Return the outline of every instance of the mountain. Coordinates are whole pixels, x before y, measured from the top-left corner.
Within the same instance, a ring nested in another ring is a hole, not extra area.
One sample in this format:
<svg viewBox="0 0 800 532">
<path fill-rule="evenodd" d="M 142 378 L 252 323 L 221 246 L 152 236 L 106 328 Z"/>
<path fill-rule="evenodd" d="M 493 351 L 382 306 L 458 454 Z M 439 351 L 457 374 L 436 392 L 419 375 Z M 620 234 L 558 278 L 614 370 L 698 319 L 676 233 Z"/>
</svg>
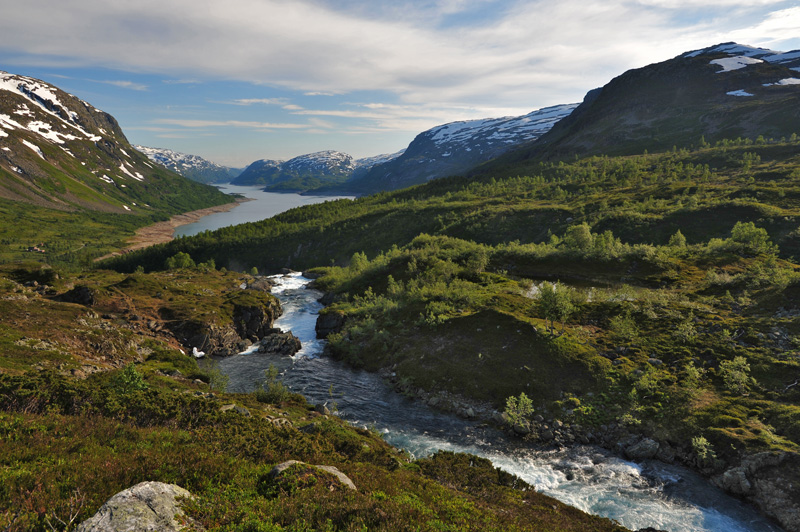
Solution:
<svg viewBox="0 0 800 532">
<path fill-rule="evenodd" d="M 136 145 L 135 148 L 146 155 L 149 159 L 185 177 L 201 183 L 225 183 L 238 176 L 241 170 L 219 165 L 196 155 L 186 154 L 167 149 L 146 147 Z"/>
<path fill-rule="evenodd" d="M 364 176 L 351 184 L 352 188 L 365 192 L 397 189 L 431 180 L 436 178 L 463 173 L 482 163 L 502 154 L 524 142 L 538 138 L 575 109 L 579 104 L 567 104 L 540 109 L 522 116 L 454 122 L 435 127 L 419 134 L 402 154 L 390 161 L 373 166 Z"/>
<path fill-rule="evenodd" d="M 583 103 L 569 116 L 536 141 L 504 159 L 500 164 L 508 164 L 511 160 L 536 157 L 557 158 L 591 154 L 630 154 L 700 144 L 702 136 L 706 142 L 742 137 L 755 139 L 759 136 L 780 138 L 800 131 L 800 50 L 786 53 L 730 43 L 724 43 L 699 50 L 688 52 L 669 60 L 625 72 L 601 88 L 588 93 Z"/>
<path fill-rule="evenodd" d="M 266 185 L 268 190 L 297 191 L 305 191 L 325 186 L 341 184 L 357 176 L 364 175 L 372 166 L 388 161 L 402 153 L 386 154 L 355 160 L 349 154 L 329 150 L 302 155 L 286 161 L 265 159 L 254 162 L 243 171 L 232 183 L 238 185 Z"/>
<path fill-rule="evenodd" d="M 192 182 L 151 162 L 131 146 L 114 117 L 44 81 L 0 71 L 0 198 L 66 211 L 86 210 L 161 216 L 229 202 L 229 198 L 212 188 Z"/>
</svg>

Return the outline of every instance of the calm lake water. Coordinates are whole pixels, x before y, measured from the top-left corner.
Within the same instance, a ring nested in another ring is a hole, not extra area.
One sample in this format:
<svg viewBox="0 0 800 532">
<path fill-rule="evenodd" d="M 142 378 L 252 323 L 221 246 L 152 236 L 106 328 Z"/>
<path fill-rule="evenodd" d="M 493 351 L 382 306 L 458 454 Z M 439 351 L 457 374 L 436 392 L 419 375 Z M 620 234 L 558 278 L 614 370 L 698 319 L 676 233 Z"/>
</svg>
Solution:
<svg viewBox="0 0 800 532">
<path fill-rule="evenodd" d="M 263 220 L 295 207 L 339 199 L 352 199 L 354 196 L 305 196 L 294 193 L 274 193 L 262 191 L 262 187 L 254 186 L 238 186 L 229 184 L 217 185 L 221 191 L 230 194 L 240 194 L 253 200 L 241 204 L 230 211 L 208 215 L 193 223 L 175 228 L 174 237 L 191 236 L 207 230 L 214 230 L 224 227 Z"/>
</svg>

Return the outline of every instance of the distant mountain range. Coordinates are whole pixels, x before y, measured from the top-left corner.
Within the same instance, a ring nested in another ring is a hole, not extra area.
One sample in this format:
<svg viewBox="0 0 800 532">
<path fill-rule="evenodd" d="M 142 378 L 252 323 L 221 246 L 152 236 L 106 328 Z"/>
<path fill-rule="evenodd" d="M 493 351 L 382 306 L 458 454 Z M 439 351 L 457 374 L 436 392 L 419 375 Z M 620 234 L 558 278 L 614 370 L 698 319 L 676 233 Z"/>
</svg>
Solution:
<svg viewBox="0 0 800 532">
<path fill-rule="evenodd" d="M 171 170 L 197 182 L 206 183 L 226 183 L 237 177 L 243 170 L 219 165 L 196 155 L 185 154 L 168 149 L 147 147 L 135 145 L 136 149 L 143 153 L 152 161 L 160 164 Z"/>
<path fill-rule="evenodd" d="M 338 185 L 366 174 L 374 165 L 383 163 L 399 156 L 403 151 L 392 154 L 386 154 L 355 160 L 351 155 L 341 152 L 329 150 L 302 155 L 286 161 L 265 159 L 257 161 L 248 166 L 232 183 L 238 185 L 266 185 L 266 190 L 281 191 L 305 191 L 325 186 Z"/>
<path fill-rule="evenodd" d="M 520 116 L 454 122 L 438 126 L 419 134 L 406 149 L 395 153 L 355 160 L 348 154 L 335 151 L 325 151 L 304 155 L 285 161 L 264 159 L 252 163 L 231 183 L 239 185 L 266 185 L 266 190 L 283 191 L 349 192 L 358 194 L 401 188 L 433 179 L 465 172 L 526 142 L 537 138 L 547 131 L 557 122 L 572 112 L 579 104 L 567 104 L 542 109 Z"/>
<path fill-rule="evenodd" d="M 40 80 L 0 71 L 0 198 L 67 211 L 99 211 L 150 215 L 179 212 L 229 202 L 229 198 L 215 189 L 188 180 L 151 162 L 131 146 L 113 117 L 82 100 Z"/>
<path fill-rule="evenodd" d="M 688 52 L 667 61 L 627 71 L 601 88 L 589 92 L 581 105 L 570 115 L 537 140 L 521 147 L 498 161 L 501 165 L 516 159 L 535 158 L 559 159 L 576 155 L 605 154 L 612 155 L 641 153 L 645 150 L 656 151 L 699 144 L 702 140 L 712 143 L 722 139 L 769 137 L 779 138 L 800 132 L 800 51 L 780 52 L 730 43 L 724 43 L 699 50 Z"/>
</svg>

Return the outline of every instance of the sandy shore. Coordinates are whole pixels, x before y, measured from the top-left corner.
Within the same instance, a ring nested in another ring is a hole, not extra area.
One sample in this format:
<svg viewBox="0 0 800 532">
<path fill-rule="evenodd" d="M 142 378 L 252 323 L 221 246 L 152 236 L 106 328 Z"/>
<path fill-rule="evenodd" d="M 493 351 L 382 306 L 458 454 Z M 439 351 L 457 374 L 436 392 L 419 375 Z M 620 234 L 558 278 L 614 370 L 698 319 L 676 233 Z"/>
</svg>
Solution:
<svg viewBox="0 0 800 532">
<path fill-rule="evenodd" d="M 232 203 L 211 207 L 176 215 L 168 220 L 138 229 L 135 234 L 128 242 L 127 246 L 120 250 L 95 259 L 97 261 L 127 253 L 139 249 L 171 241 L 176 228 L 185 225 L 196 222 L 203 217 L 212 214 L 230 211 L 242 203 L 253 199 L 241 197 Z"/>
</svg>

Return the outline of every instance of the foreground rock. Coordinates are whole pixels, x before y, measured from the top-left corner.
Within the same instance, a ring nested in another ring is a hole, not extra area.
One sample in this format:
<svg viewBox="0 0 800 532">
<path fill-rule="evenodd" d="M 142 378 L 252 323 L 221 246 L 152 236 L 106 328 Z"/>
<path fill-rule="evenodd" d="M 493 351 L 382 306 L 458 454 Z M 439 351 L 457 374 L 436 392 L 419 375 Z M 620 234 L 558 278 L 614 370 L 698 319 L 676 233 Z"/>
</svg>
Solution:
<svg viewBox="0 0 800 532">
<path fill-rule="evenodd" d="M 157 482 L 142 482 L 111 497 L 94 516 L 79 525 L 78 532 L 156 532 L 177 532 L 185 529 L 178 518 L 184 516 L 178 499 L 192 497 L 188 491 L 176 485 Z"/>
<path fill-rule="evenodd" d="M 330 485 L 329 489 L 335 489 L 338 487 L 344 487 L 353 490 L 357 489 L 351 479 L 335 467 L 331 466 L 317 465 L 313 465 L 294 460 L 290 460 L 277 465 L 270 471 L 269 476 L 272 480 L 278 480 L 287 470 L 293 466 L 297 466 L 301 474 L 314 474 L 314 469 L 331 475 L 335 478 L 335 485 Z"/>
</svg>

